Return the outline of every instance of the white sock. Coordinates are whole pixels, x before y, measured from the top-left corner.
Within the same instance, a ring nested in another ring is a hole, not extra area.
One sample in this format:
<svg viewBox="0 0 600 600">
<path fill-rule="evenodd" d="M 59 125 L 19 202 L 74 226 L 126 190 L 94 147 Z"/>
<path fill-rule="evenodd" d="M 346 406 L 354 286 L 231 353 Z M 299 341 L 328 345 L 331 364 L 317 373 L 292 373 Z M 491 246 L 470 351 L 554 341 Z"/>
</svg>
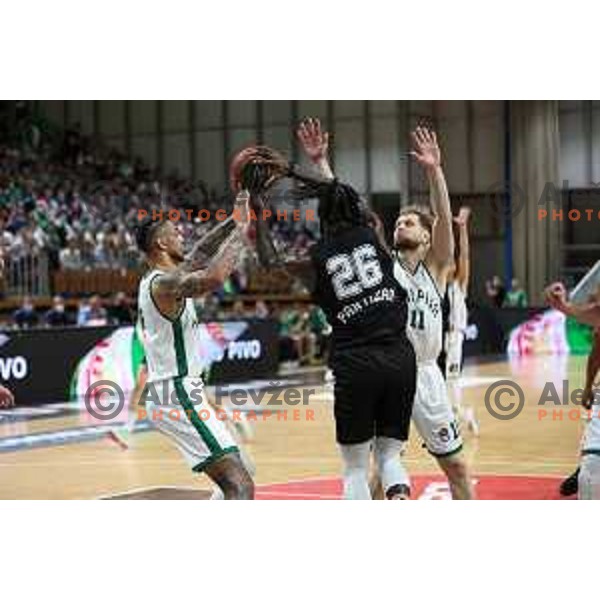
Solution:
<svg viewBox="0 0 600 600">
<path fill-rule="evenodd" d="M 410 487 L 410 481 L 408 473 L 402 461 L 401 456 L 403 452 L 405 443 L 397 439 L 385 437 L 376 437 L 374 444 L 374 453 L 378 471 L 381 480 L 384 493 L 393 486 L 398 485 L 405 485 Z"/>
<path fill-rule="evenodd" d="M 368 474 L 369 470 L 369 458 L 371 441 L 359 444 L 344 444 L 339 446 L 344 465 L 344 472 L 343 476 L 344 488 L 344 499 L 351 500 L 370 500 L 371 496 L 369 486 Z"/>
<path fill-rule="evenodd" d="M 213 490 L 212 494 L 209 500 L 224 500 L 224 495 L 222 491 L 219 487 L 215 486 Z"/>
</svg>

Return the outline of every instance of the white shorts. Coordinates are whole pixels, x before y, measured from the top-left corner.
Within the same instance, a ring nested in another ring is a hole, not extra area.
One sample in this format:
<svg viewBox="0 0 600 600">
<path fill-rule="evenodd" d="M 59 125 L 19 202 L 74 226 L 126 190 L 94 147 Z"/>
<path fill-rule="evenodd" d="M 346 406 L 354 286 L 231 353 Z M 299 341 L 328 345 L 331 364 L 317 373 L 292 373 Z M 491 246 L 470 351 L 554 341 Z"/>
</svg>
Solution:
<svg viewBox="0 0 600 600">
<path fill-rule="evenodd" d="M 596 454 L 584 454 L 581 459 L 580 464 L 580 471 L 578 479 L 579 488 L 578 497 L 581 500 L 600 500 L 600 455 Z"/>
<path fill-rule="evenodd" d="M 178 448 L 193 471 L 200 472 L 215 461 L 226 454 L 240 451 L 236 443 L 225 423 L 226 415 L 223 410 L 215 410 L 206 399 L 201 378 L 190 377 L 173 379 L 149 384 L 154 389 L 144 392 L 146 416 L 153 426 L 172 440 Z"/>
<path fill-rule="evenodd" d="M 444 457 L 459 452 L 462 448 L 463 443 L 458 424 L 451 406 L 446 384 L 441 371 L 436 362 L 417 363 L 417 386 L 412 416 L 414 425 L 430 453 L 437 457 Z"/>
</svg>

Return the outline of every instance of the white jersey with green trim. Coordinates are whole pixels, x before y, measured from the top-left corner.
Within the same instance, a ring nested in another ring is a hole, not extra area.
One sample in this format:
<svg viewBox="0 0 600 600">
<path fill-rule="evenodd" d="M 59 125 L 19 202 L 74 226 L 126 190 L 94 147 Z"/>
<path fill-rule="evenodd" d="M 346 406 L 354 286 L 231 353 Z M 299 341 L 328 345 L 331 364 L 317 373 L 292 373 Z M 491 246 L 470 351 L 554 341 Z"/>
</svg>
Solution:
<svg viewBox="0 0 600 600">
<path fill-rule="evenodd" d="M 182 308 L 177 318 L 170 319 L 162 314 L 158 308 L 151 293 L 152 280 L 166 272 L 155 269 L 146 273 L 139 284 L 138 297 L 138 322 L 146 355 L 148 370 L 148 382 L 154 382 L 179 377 L 200 377 L 203 369 L 200 354 L 199 324 L 193 298 L 185 298 Z"/>
<path fill-rule="evenodd" d="M 436 284 L 424 263 L 420 260 L 414 272 L 410 271 L 407 266 L 398 258 L 394 266 L 394 274 L 397 281 L 406 291 L 408 295 L 408 308 L 407 335 L 413 345 L 416 356 L 417 363 L 423 363 L 436 361 L 442 349 L 442 314 L 441 297 Z"/>
</svg>

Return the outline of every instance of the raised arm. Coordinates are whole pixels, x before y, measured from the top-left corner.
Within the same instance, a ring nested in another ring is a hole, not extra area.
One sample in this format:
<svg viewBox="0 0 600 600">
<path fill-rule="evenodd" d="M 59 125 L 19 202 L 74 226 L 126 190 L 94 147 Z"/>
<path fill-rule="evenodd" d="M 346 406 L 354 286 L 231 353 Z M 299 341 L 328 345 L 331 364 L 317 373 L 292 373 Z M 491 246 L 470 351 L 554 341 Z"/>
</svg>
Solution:
<svg viewBox="0 0 600 600">
<path fill-rule="evenodd" d="M 430 190 L 430 206 L 435 218 L 432 234 L 431 246 L 426 259 L 427 265 L 440 284 L 445 284 L 446 272 L 453 260 L 454 246 L 450 200 L 445 178 L 441 164 L 441 152 L 434 132 L 422 127 L 418 127 L 412 134 L 412 138 L 414 149 L 411 154 L 426 171 Z"/>
<path fill-rule="evenodd" d="M 470 252 L 469 243 L 468 222 L 470 214 L 470 208 L 466 207 L 461 207 L 458 216 L 453 220 L 458 226 L 458 236 L 459 252 L 457 261 L 455 278 L 462 291 L 466 294 L 468 289 L 470 273 Z"/>
<path fill-rule="evenodd" d="M 577 305 L 568 301 L 566 289 L 562 283 L 556 282 L 547 287 L 545 291 L 545 296 L 548 303 L 551 307 L 573 318 L 582 323 L 596 327 L 600 327 L 600 303 L 594 302 L 586 304 Z"/>
<path fill-rule="evenodd" d="M 234 269 L 240 258 L 249 223 L 248 212 L 249 194 L 244 191 L 238 194 L 235 208 L 240 211 L 241 218 L 232 220 L 230 233 L 223 239 L 214 255 L 207 262 L 205 250 L 200 244 L 196 244 L 193 250 L 177 268 L 157 277 L 152 284 L 152 294 L 162 310 L 164 307 L 167 313 L 176 312 L 181 299 L 188 297 L 198 297 L 221 286 Z"/>
<path fill-rule="evenodd" d="M 307 118 L 302 121 L 298 127 L 297 132 L 297 136 L 306 155 L 315 166 L 321 176 L 326 179 L 334 179 L 334 174 L 328 160 L 329 136 L 328 132 L 324 131 L 321 126 L 320 120 L 315 118 Z"/>
</svg>

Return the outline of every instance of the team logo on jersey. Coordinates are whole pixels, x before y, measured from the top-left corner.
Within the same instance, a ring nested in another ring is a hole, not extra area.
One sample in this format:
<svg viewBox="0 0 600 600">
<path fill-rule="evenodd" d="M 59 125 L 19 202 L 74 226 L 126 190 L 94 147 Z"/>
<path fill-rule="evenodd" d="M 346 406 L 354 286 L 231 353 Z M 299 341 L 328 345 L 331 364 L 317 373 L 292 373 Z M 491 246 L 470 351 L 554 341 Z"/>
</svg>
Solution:
<svg viewBox="0 0 600 600">
<path fill-rule="evenodd" d="M 439 438 L 442 442 L 446 443 L 450 441 L 451 437 L 451 433 L 449 427 L 445 426 L 442 426 L 434 432 L 434 435 Z"/>
<path fill-rule="evenodd" d="M 426 291 L 420 288 L 417 289 L 413 288 L 409 288 L 409 303 L 413 306 L 421 308 L 425 305 L 435 317 L 441 312 L 440 300 L 438 295 L 433 296 Z"/>
</svg>

